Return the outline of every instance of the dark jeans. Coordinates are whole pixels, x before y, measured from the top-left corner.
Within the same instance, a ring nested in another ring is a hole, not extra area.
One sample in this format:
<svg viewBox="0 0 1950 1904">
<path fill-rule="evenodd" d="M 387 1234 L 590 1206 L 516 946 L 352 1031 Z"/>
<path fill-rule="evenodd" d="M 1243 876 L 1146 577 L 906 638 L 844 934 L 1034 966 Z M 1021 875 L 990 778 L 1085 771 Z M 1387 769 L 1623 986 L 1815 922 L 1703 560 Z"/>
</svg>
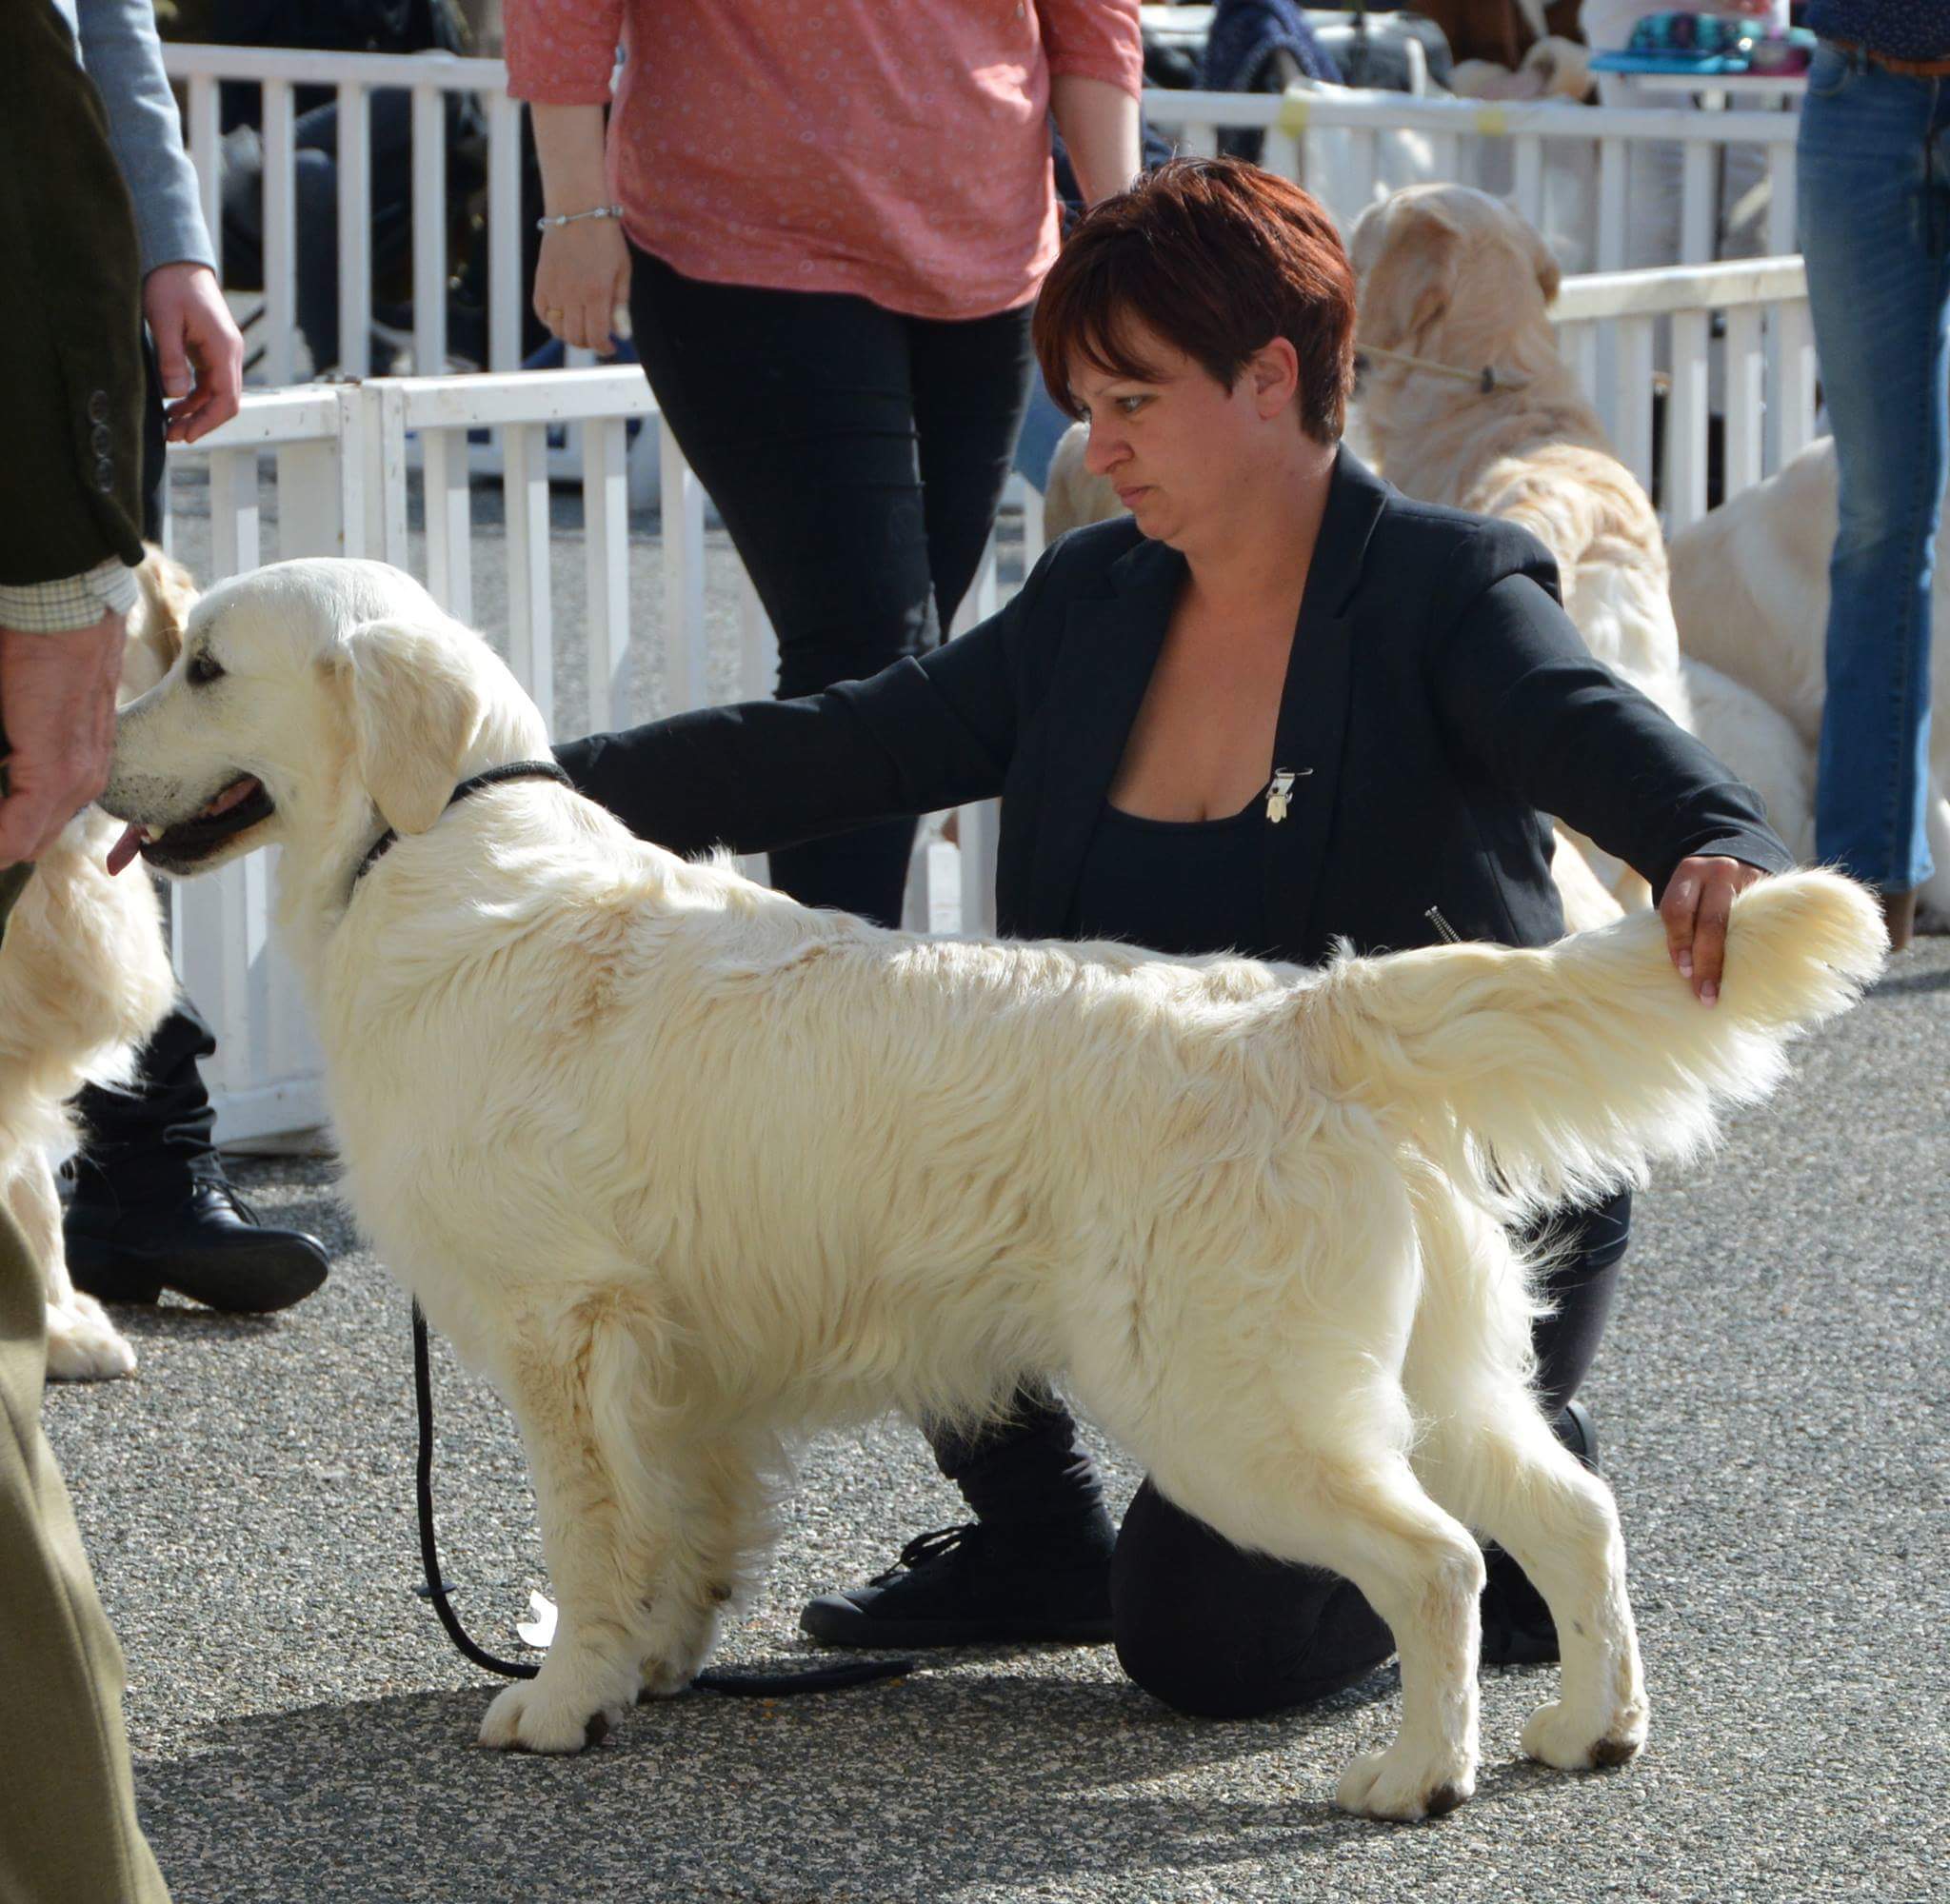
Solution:
<svg viewBox="0 0 1950 1904">
<path fill-rule="evenodd" d="M 1887 892 L 1910 891 L 1929 879 L 1933 568 L 1950 466 L 1950 81 L 1896 74 L 1824 41 L 1813 57 L 1799 131 L 1799 232 L 1838 468 L 1839 525 L 1830 563 L 1831 596 L 1825 636 L 1826 690 L 1818 755 L 1816 857 Z"/>
<path fill-rule="evenodd" d="M 1395 1649 L 1387 1628 L 1350 1582 L 1329 1572 L 1245 1553 L 1166 1499 L 1146 1480 L 1133 1498 L 1121 1528 L 1112 1565 L 1111 1604 L 1119 1659 L 1134 1680 L 1179 1710 L 1212 1716 L 1247 1716 L 1312 1702 L 1359 1679 Z M 1029 1532 L 1093 1510 L 1102 1494 L 1068 1411 L 1045 1393 L 1024 1392 L 1013 1423 L 975 1438 L 930 1432 L 938 1461 L 985 1523 Z M 1545 1412 L 1554 1416 L 1576 1392 L 1591 1364 L 1611 1307 L 1619 1266 L 1628 1245 L 1631 1198 L 1624 1192 L 1560 1221 L 1565 1243 L 1544 1287 L 1557 1311 L 1538 1326 L 1539 1388 Z"/>
<path fill-rule="evenodd" d="M 778 636 L 780 698 L 808 694 L 936 646 L 972 581 L 993 524 L 1026 399 L 1030 362 L 1027 307 L 966 322 L 934 322 L 892 313 L 858 297 L 709 284 L 684 277 L 655 257 L 636 252 L 631 302 L 635 344 L 665 420 L 723 517 Z M 772 883 L 806 903 L 839 908 L 897 926 L 915 822 L 904 819 L 773 853 Z"/>
</svg>

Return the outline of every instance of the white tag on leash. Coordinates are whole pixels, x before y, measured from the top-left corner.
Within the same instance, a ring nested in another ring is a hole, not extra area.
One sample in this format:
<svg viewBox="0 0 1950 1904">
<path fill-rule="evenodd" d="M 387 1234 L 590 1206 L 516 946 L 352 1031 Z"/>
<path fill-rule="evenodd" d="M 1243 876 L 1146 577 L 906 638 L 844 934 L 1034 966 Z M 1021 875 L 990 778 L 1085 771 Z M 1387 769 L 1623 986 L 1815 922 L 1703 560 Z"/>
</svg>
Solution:
<svg viewBox="0 0 1950 1904">
<path fill-rule="evenodd" d="M 552 1601 L 538 1592 L 530 1591 L 530 1618 L 516 1623 L 516 1633 L 526 1645 L 544 1652 L 552 1644 L 557 1623 L 557 1607 Z"/>
</svg>

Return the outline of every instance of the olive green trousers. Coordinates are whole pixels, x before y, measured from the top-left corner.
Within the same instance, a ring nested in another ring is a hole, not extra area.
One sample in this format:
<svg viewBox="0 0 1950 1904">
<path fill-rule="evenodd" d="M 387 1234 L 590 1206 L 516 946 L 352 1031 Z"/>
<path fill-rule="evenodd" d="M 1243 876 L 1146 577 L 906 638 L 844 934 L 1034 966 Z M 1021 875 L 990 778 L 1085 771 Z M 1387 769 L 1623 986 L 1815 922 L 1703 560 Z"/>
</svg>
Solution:
<svg viewBox="0 0 1950 1904">
<path fill-rule="evenodd" d="M 137 1822 L 122 1708 L 123 1656 L 97 1597 L 68 1496 L 39 1420 L 45 1375 L 45 1296 L 41 1274 L 11 1217 L 0 1207 L 0 1904 L 167 1904 L 168 1891 Z M 8 907 L 19 885 L 0 874 Z"/>
</svg>

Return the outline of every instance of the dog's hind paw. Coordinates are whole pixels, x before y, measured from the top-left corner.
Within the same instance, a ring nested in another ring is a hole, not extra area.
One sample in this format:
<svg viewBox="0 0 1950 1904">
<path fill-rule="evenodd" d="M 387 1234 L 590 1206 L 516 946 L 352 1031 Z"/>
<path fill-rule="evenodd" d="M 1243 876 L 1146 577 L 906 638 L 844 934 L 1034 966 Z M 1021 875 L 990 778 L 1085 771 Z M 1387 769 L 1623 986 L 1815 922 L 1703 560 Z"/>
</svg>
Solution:
<svg viewBox="0 0 1950 1904">
<path fill-rule="evenodd" d="M 49 1309 L 47 1316 L 47 1372 L 50 1378 L 65 1380 L 101 1380 L 129 1376 L 136 1367 L 135 1352 L 93 1298 L 76 1291 L 67 1305 Z"/>
<path fill-rule="evenodd" d="M 479 1743 L 491 1749 L 570 1755 L 599 1742 L 624 1716 L 625 1706 L 591 1705 L 587 1696 L 571 1689 L 545 1686 L 540 1679 L 517 1682 L 497 1695 L 485 1715 L 479 1733 Z"/>
<path fill-rule="evenodd" d="M 1446 1814 L 1471 1797 L 1475 1788 L 1474 1758 L 1448 1753 L 1434 1755 L 1405 1748 L 1400 1740 L 1384 1752 L 1364 1755 L 1350 1762 L 1340 1779 L 1335 1801 L 1345 1811 L 1379 1819 L 1411 1822 Z"/>
<path fill-rule="evenodd" d="M 1605 1721 L 1577 1711 L 1561 1701 L 1542 1705 L 1532 1714 L 1522 1734 L 1522 1748 L 1529 1757 L 1564 1771 L 1584 1771 L 1618 1765 L 1636 1755 L 1647 1736 L 1647 1712 L 1642 1700 L 1622 1709 Z"/>
</svg>

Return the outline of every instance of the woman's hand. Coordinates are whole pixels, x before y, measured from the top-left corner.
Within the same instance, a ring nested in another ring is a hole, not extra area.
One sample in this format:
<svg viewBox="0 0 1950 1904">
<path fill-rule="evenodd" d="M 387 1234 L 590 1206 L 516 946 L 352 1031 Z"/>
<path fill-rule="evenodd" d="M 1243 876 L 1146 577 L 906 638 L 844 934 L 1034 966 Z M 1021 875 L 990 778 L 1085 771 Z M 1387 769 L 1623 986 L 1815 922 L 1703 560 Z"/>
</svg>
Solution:
<svg viewBox="0 0 1950 1904">
<path fill-rule="evenodd" d="M 605 217 L 549 228 L 543 236 L 535 277 L 534 308 L 542 323 L 567 346 L 590 348 L 604 358 L 614 354 L 614 333 L 627 334 L 630 266 L 627 248 L 618 222 Z"/>
<path fill-rule="evenodd" d="M 145 277 L 142 293 L 144 315 L 152 338 L 166 398 L 167 441 L 192 443 L 239 413 L 245 346 L 213 272 L 205 264 L 177 262 L 158 266 Z"/>
<path fill-rule="evenodd" d="M 1692 856 L 1680 863 L 1665 888 L 1659 909 L 1667 935 L 1669 955 L 1680 974 L 1690 982 L 1700 1002 L 1710 1007 L 1717 1002 L 1723 968 L 1726 930 L 1733 896 L 1765 876 L 1761 869 L 1732 858 L 1721 856 Z"/>
<path fill-rule="evenodd" d="M 0 698 L 6 707 L 8 751 L 0 801 L 0 868 L 38 859 L 50 847 L 72 816 L 99 795 L 107 783 L 115 733 L 116 690 L 124 653 L 125 622 L 120 614 L 109 611 L 95 626 L 60 633 L 32 633 L 0 627 Z"/>
</svg>

